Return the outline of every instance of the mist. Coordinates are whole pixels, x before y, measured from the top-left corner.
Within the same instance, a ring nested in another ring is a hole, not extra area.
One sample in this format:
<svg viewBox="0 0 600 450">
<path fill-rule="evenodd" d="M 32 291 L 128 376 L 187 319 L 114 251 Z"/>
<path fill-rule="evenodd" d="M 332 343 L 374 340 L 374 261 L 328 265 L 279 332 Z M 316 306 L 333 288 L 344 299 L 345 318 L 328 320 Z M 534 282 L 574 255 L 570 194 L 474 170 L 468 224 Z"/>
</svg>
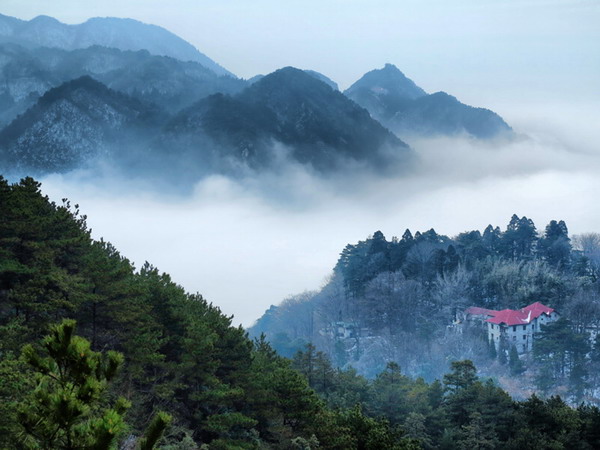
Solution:
<svg viewBox="0 0 600 450">
<path fill-rule="evenodd" d="M 283 162 L 274 169 L 258 173 L 250 171 L 236 177 L 221 175 L 206 176 L 184 194 L 159 188 L 149 189 L 150 181 L 141 182 L 108 172 L 98 176 L 82 171 L 42 178 L 42 190 L 55 202 L 67 197 L 85 213 L 94 238 L 110 241 L 139 268 L 146 260 L 168 274 L 188 291 L 200 293 L 227 314 L 234 316 L 234 323 L 249 326 L 271 305 L 292 294 L 319 288 L 330 273 L 344 247 L 381 230 L 387 237 L 400 236 L 407 227 L 413 232 L 434 228 L 438 233 L 452 236 L 466 230 L 483 229 L 490 223 L 504 229 L 513 213 L 533 218 L 540 233 L 551 219 L 565 219 L 571 235 L 589 231 L 600 231 L 600 211 L 593 202 L 600 191 L 600 159 L 598 119 L 591 104 L 585 116 L 564 115 L 561 107 L 503 113 L 518 135 L 513 141 L 485 142 L 464 137 L 408 140 L 417 155 L 417 163 L 408 171 L 382 175 L 357 169 L 326 176 L 291 161 Z"/>
</svg>

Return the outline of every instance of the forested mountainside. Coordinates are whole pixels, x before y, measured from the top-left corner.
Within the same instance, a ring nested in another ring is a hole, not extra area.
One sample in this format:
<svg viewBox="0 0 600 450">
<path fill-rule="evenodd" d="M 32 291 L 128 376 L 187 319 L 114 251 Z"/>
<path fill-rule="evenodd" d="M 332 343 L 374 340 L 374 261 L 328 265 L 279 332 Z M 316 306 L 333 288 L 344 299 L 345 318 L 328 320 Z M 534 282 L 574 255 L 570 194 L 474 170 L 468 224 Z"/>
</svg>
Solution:
<svg viewBox="0 0 600 450">
<path fill-rule="evenodd" d="M 592 233 L 576 236 L 574 247 L 564 221 L 551 221 L 540 234 L 530 219 L 514 215 L 504 231 L 490 225 L 482 233 L 476 230 L 462 233 L 452 238 L 438 234 L 433 230 L 413 234 L 407 229 L 401 238 L 388 239 L 380 232 L 343 250 L 329 282 L 319 291 L 300 294 L 271 307 L 250 330 L 251 335 L 265 334 L 271 343 L 281 354 L 290 356 L 310 342 L 331 357 L 336 367 L 354 367 L 362 374 L 373 377 L 391 361 L 398 362 L 407 374 L 431 380 L 441 377 L 447 369 L 449 361 L 468 358 L 475 361 L 482 374 L 496 378 L 513 395 L 523 398 L 534 392 L 544 395 L 560 393 L 575 403 L 583 400 L 600 403 L 600 281 L 600 235 Z M 502 344 L 501 348 L 490 345 L 485 321 L 465 321 L 465 310 L 472 305 L 490 310 L 519 309 L 538 301 L 554 310 L 562 317 L 558 322 L 543 326 L 533 342 L 533 350 L 519 355 L 512 340 Z"/>
<path fill-rule="evenodd" d="M 573 409 L 556 396 L 544 401 L 536 397 L 517 403 L 491 381 L 479 378 L 472 361 L 452 361 L 444 378 L 431 383 L 406 376 L 398 364 L 391 362 L 371 381 L 350 370 L 333 369 L 326 356 L 310 345 L 291 360 L 277 355 L 263 338 L 251 341 L 245 332 L 199 294 L 190 294 L 148 263 L 137 269 L 108 242 L 93 240 L 77 205 L 52 203 L 40 193 L 40 185 L 30 177 L 12 185 L 0 178 L 0 446 L 7 449 L 29 447 L 73 448 L 75 442 L 96 442 L 101 449 L 119 443 L 120 448 L 147 448 L 169 422 L 159 446 L 166 449 L 206 448 L 211 449 L 455 449 L 476 446 L 488 448 L 599 448 L 600 410 L 588 405 Z M 142 442 L 139 438 L 143 429 L 149 429 Z M 67 379 L 71 383 L 61 387 L 58 381 Z"/>
<path fill-rule="evenodd" d="M 87 48 L 70 51 L 53 48 L 27 48 L 16 44 L 0 43 L 0 99 L 0 126 L 6 125 L 20 114 L 33 105 L 37 99 L 47 91 L 63 83 L 86 75 L 91 76 L 113 89 L 132 96 L 142 101 L 154 103 L 171 113 L 175 113 L 201 99 L 215 93 L 236 93 L 246 85 L 245 81 L 226 75 L 218 75 L 198 62 L 190 61 L 185 62 L 171 57 L 151 55 L 147 50 L 127 51 L 95 45 Z"/>
<path fill-rule="evenodd" d="M 176 116 L 167 127 L 169 137 L 177 142 L 203 140 L 207 134 L 216 146 L 226 148 L 235 157 L 255 166 L 265 165 L 275 158 L 269 150 L 275 141 L 287 147 L 293 159 L 321 170 L 327 170 L 347 161 L 362 162 L 376 166 L 404 159 L 408 161 L 410 154 L 407 145 L 370 117 L 366 111 L 313 75 L 288 66 L 264 77 L 233 97 L 218 95 L 209 97 Z"/>
<path fill-rule="evenodd" d="M 482 139 L 498 137 L 509 137 L 513 131 L 500 116 L 488 109 L 471 107 L 460 102 L 454 97 L 444 92 L 428 94 L 392 64 L 386 64 L 384 68 L 370 71 L 346 90 L 344 94 L 369 111 L 373 117 L 401 137 L 419 136 L 424 137 L 459 135 L 463 134 Z"/>
<path fill-rule="evenodd" d="M 45 93 L 33 107 L 16 119 L 0 133 L 0 164 L 14 171 L 39 173 L 60 172 L 83 167 L 100 159 L 113 159 L 126 156 L 128 147 L 140 147 L 151 139 L 158 127 L 165 121 L 167 116 L 155 106 L 147 104 L 112 90 L 87 75 L 66 83 Z"/>
<path fill-rule="evenodd" d="M 57 48 L 65 50 L 73 50 L 90 47 L 95 45 L 123 50 L 146 50 L 155 55 L 167 56 L 184 61 L 195 61 L 208 68 L 218 75 L 227 75 L 232 76 L 232 74 L 200 52 L 192 45 L 178 36 L 159 26 L 147 24 L 131 19 L 104 17 L 92 18 L 81 24 L 75 25 L 64 24 L 54 18 L 47 16 L 38 16 L 29 21 L 22 20 L 0 14 L 0 42 L 14 43 L 31 48 L 40 47 Z"/>
<path fill-rule="evenodd" d="M 262 169 L 290 162 L 300 163 L 322 171 L 336 170 L 349 164 L 359 164 L 378 170 L 395 170 L 404 168 L 414 156 L 407 145 L 369 116 L 366 111 L 312 75 L 294 68 L 285 68 L 270 74 L 233 96 L 218 94 L 206 97 L 172 117 L 167 110 L 152 102 L 110 89 L 88 75 L 65 83 L 48 91 L 31 107 L 0 132 L 0 162 L 6 169 L 18 174 L 45 174 L 82 168 L 99 169 L 103 164 L 141 176 L 166 177 L 175 182 L 187 184 L 208 173 L 233 173 L 240 168 Z"/>
<path fill-rule="evenodd" d="M 39 192 L 39 184 L 29 177 L 12 186 L 0 177 L 0 425 L 0 448 L 19 448 L 28 415 L 21 414 L 34 385 L 33 369 L 19 358 L 23 344 L 30 343 L 43 352 L 44 347 L 37 344 L 49 331 L 49 326 L 66 317 L 77 320 L 77 333 L 89 341 L 93 351 L 117 350 L 125 355 L 124 367 L 112 384 L 109 397 L 121 395 L 132 403 L 125 418 L 130 428 L 118 438 L 130 440 L 144 429 L 155 410 L 166 411 L 173 416 L 173 423 L 163 442 L 165 448 L 194 448 L 203 443 L 213 448 L 303 448 L 300 443 L 318 440 L 323 448 L 357 448 L 364 438 L 372 440 L 371 448 L 410 448 L 399 432 L 383 421 L 368 418 L 358 410 L 333 411 L 310 389 L 305 378 L 290 367 L 290 362 L 276 355 L 264 341 L 250 341 L 242 328 L 230 325 L 232 321 L 198 294 L 189 294 L 149 264 L 137 269 L 108 242 L 92 240 L 83 215 L 66 201 L 61 207 L 52 203 Z"/>
</svg>

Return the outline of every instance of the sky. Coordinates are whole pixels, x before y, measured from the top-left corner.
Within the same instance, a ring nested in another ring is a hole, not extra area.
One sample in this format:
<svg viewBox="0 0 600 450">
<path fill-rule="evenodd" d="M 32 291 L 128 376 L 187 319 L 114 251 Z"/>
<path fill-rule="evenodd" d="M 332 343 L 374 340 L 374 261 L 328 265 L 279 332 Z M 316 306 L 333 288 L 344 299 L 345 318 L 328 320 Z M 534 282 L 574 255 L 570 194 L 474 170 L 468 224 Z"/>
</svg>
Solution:
<svg viewBox="0 0 600 450">
<path fill-rule="evenodd" d="M 392 62 L 428 92 L 445 90 L 466 103 L 486 107 L 498 112 L 519 133 L 528 136 L 508 145 L 485 145 L 461 138 L 410 142 L 421 157 L 421 166 L 409 176 L 381 179 L 321 179 L 292 164 L 281 173 L 237 181 L 215 176 L 198 183 L 193 194 L 180 198 L 143 190 L 123 179 L 100 184 L 88 181 L 85 173 L 46 177 L 42 189 L 55 200 L 67 197 L 81 206 L 96 237 L 105 237 L 139 266 L 147 259 L 191 292 L 198 291 L 235 318 L 234 322 L 249 326 L 269 306 L 306 289 L 316 289 L 324 283 L 344 246 L 381 229 L 388 238 L 405 232 L 432 228 L 449 235 L 494 224 L 504 228 L 513 213 L 530 216 L 541 230 L 552 219 L 564 219 L 572 232 L 600 231 L 600 210 L 596 207 L 600 186 L 600 47 L 600 0 L 539 1 L 519 0 L 320 0 L 245 0 L 118 0 L 0 0 L 0 13 L 27 20 L 44 13 L 67 23 L 79 23 L 96 16 L 129 17 L 168 28 L 239 77 L 247 78 L 288 65 L 318 70 L 346 89 L 365 72 Z"/>
</svg>

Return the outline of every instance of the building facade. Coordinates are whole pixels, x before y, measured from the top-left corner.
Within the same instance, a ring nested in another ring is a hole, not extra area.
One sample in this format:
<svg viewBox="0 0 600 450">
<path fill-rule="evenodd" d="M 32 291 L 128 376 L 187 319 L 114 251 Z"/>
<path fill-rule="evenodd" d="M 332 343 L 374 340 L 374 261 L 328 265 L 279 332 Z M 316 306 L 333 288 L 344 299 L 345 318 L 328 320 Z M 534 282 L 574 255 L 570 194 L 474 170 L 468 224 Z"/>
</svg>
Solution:
<svg viewBox="0 0 600 450">
<path fill-rule="evenodd" d="M 492 341 L 498 350 L 503 339 L 509 348 L 514 345 L 519 353 L 523 353 L 531 351 L 533 347 L 533 342 L 535 334 L 539 332 L 541 326 L 558 320 L 559 314 L 552 308 L 546 306 L 538 301 L 519 310 L 513 310 L 507 309 L 500 311 L 491 310 L 475 307 L 468 308 L 465 312 L 467 317 L 471 320 L 479 320 L 487 325 L 488 339 Z"/>
</svg>

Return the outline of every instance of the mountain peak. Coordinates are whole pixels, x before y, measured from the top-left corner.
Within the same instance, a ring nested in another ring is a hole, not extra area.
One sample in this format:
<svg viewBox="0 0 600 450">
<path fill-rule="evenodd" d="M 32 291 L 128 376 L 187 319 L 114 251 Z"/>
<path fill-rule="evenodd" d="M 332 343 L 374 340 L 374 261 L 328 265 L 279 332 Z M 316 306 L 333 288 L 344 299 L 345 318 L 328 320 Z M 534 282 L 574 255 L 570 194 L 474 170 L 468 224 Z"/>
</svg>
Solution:
<svg viewBox="0 0 600 450">
<path fill-rule="evenodd" d="M 373 70 L 365 74 L 348 89 L 343 93 L 348 97 L 369 111 L 373 118 L 380 121 L 385 124 L 401 107 L 404 104 L 427 95 L 425 91 L 419 87 L 411 80 L 404 75 L 395 65 L 388 63 L 382 68 Z"/>
<path fill-rule="evenodd" d="M 371 116 L 401 136 L 414 135 L 428 136 L 439 135 L 452 135 L 464 133 L 480 138 L 488 138 L 512 132 L 510 128 L 501 117 L 491 111 L 481 108 L 475 108 L 462 104 L 457 98 L 443 91 L 437 92 L 429 95 L 408 78 L 393 64 L 387 63 L 383 68 L 370 71 L 343 93 L 370 112 Z"/>
<path fill-rule="evenodd" d="M 390 63 L 385 63 L 384 67 L 381 69 L 379 70 L 385 71 L 396 72 L 402 74 L 404 77 L 404 75 L 394 64 Z"/>
<path fill-rule="evenodd" d="M 280 93 L 287 92 L 294 95 L 305 95 L 310 92 L 315 93 L 324 93 L 332 90 L 330 85 L 318 78 L 314 75 L 298 68 L 288 66 L 277 70 L 263 77 L 248 88 L 248 92 L 261 92 L 264 94 L 278 92 Z"/>
<path fill-rule="evenodd" d="M 40 104 L 44 104 L 46 105 L 54 102 L 67 96 L 74 91 L 81 89 L 98 94 L 105 94 L 109 92 L 109 89 L 102 83 L 87 75 L 85 75 L 78 78 L 68 81 L 57 87 L 48 90 L 40 99 Z"/>
<path fill-rule="evenodd" d="M 60 22 L 56 19 L 52 17 L 45 15 L 38 15 L 29 22 L 32 23 L 42 23 L 55 24 L 59 24 Z"/>
<path fill-rule="evenodd" d="M 413 81 L 408 78 L 393 64 L 387 63 L 383 68 L 373 70 L 367 73 L 347 90 L 346 94 L 351 96 L 355 93 L 361 90 L 368 90 L 375 94 L 382 93 L 392 95 L 398 99 L 414 99 L 426 95 L 425 91 L 416 85 Z"/>
<path fill-rule="evenodd" d="M 309 165 L 318 170 L 328 171 L 343 166 L 346 162 L 366 164 L 377 169 L 388 168 L 391 162 L 405 163 L 412 155 L 407 145 L 369 116 L 368 112 L 312 74 L 293 67 L 284 67 L 265 76 L 235 96 L 213 96 L 203 100 L 178 115 L 169 126 L 180 134 L 188 134 L 192 142 L 202 142 L 202 133 L 206 133 L 220 148 L 227 148 L 228 153 L 253 167 L 271 163 L 273 142 L 282 144 L 290 151 L 289 155 L 297 162 Z"/>
</svg>

